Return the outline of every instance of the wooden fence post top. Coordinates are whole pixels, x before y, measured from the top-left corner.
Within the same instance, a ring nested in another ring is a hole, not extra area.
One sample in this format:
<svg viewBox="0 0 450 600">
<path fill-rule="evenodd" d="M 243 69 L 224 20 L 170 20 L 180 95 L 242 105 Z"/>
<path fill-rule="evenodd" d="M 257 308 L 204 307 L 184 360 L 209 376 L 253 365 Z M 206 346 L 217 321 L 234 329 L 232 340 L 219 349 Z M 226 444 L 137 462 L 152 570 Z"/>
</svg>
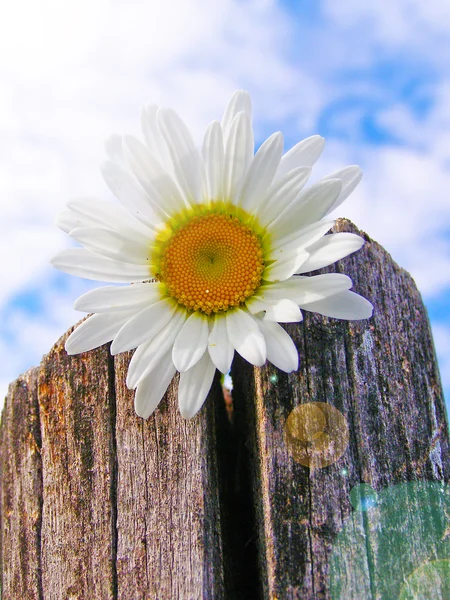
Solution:
<svg viewBox="0 0 450 600">
<path fill-rule="evenodd" d="M 65 334 L 44 358 L 40 366 L 19 377 L 9 388 L 0 428 L 0 534 L 1 585 L 4 599 L 222 599 L 341 599 L 410 598 L 426 582 L 434 598 L 445 597 L 445 579 L 450 560 L 450 536 L 445 537 L 446 511 L 450 510 L 450 460 L 447 418 L 427 315 L 413 279 L 381 247 L 344 218 L 332 230 L 357 232 L 368 240 L 363 249 L 321 272 L 344 272 L 352 278 L 354 290 L 374 303 L 373 318 L 352 323 L 305 312 L 304 322 L 286 326 L 300 354 L 300 371 L 286 374 L 269 364 L 256 369 L 238 357 L 233 361 L 233 419 L 227 417 L 220 384 L 217 379 L 203 408 L 194 420 L 186 421 L 177 413 L 177 377 L 154 415 L 145 422 L 134 414 L 133 395 L 124 384 L 130 353 L 111 357 L 107 346 L 73 357 L 64 351 Z"/>
</svg>

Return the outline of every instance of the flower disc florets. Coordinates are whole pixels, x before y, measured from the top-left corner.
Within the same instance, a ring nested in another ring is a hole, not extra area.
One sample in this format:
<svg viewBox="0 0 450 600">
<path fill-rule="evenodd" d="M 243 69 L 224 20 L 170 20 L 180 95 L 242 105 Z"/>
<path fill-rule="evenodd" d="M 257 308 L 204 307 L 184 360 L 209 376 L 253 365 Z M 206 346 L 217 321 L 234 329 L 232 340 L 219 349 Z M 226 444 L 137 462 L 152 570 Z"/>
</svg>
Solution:
<svg viewBox="0 0 450 600">
<path fill-rule="evenodd" d="M 208 315 L 224 311 L 244 303 L 248 298 L 252 296 L 261 284 L 261 277 L 264 270 L 263 250 L 260 238 L 253 229 L 230 211 L 212 209 L 200 212 L 183 219 L 174 219 L 176 225 L 170 238 L 157 246 L 155 263 L 160 266 L 155 277 L 167 286 L 168 294 L 189 310 L 202 312 Z"/>
</svg>

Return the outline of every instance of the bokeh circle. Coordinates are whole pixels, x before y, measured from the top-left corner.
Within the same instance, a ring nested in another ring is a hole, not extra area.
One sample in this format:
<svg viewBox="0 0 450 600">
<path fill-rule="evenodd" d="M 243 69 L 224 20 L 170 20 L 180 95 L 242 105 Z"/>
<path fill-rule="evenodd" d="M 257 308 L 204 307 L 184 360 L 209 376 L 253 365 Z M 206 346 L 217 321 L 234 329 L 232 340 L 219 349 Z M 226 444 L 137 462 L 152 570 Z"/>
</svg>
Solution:
<svg viewBox="0 0 450 600">
<path fill-rule="evenodd" d="M 347 448 L 349 440 L 349 429 L 345 418 L 341 412 L 329 404 L 321 402 L 312 402 L 297 406 L 289 415 L 285 424 L 285 439 L 286 445 L 295 461 L 309 468 L 324 468 L 338 461 Z"/>
</svg>

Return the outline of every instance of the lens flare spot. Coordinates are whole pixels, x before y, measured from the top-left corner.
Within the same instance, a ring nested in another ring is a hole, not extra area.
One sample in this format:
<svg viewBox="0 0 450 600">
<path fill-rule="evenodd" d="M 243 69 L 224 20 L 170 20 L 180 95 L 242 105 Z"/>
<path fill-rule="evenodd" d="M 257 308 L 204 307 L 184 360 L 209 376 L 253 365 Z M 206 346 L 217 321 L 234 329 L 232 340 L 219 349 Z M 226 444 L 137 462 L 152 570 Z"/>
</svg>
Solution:
<svg viewBox="0 0 450 600">
<path fill-rule="evenodd" d="M 336 462 L 346 450 L 349 440 L 349 432 L 347 422 L 341 412 L 327 403 L 313 402 L 297 406 L 290 414 L 286 421 L 285 428 L 285 438 L 286 444 L 294 460 L 311 469 L 326 467 Z"/>
<path fill-rule="evenodd" d="M 368 484 L 363 483 L 355 486 L 350 492 L 350 502 L 356 510 L 365 511 L 369 510 L 377 505 L 378 499 L 376 491 Z"/>
</svg>

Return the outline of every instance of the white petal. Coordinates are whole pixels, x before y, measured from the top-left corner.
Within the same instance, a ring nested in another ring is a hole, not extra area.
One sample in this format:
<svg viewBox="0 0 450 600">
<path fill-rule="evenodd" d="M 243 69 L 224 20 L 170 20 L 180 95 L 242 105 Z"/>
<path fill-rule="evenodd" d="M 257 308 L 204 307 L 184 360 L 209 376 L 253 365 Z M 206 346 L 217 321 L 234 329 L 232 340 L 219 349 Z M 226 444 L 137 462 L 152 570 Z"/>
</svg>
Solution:
<svg viewBox="0 0 450 600">
<path fill-rule="evenodd" d="M 275 219 L 295 198 L 301 190 L 311 174 L 311 168 L 307 167 L 300 167 L 290 171 L 272 183 L 267 193 L 266 197 L 261 203 L 261 209 L 260 219 L 263 224 L 267 225 Z"/>
<path fill-rule="evenodd" d="M 288 373 L 297 370 L 299 361 L 298 352 L 293 341 L 287 332 L 281 326 L 276 323 L 261 321 L 260 326 L 262 332 L 265 338 L 267 350 L 267 359 L 278 368 Z"/>
<path fill-rule="evenodd" d="M 73 214 L 70 210 L 65 210 L 58 215 L 55 223 L 60 229 L 66 233 L 70 233 L 70 231 L 79 226 L 78 225 L 77 221 Z"/>
<path fill-rule="evenodd" d="M 225 375 L 230 369 L 234 354 L 234 349 L 228 338 L 226 319 L 224 315 L 216 315 L 214 321 L 213 327 L 208 339 L 208 349 L 210 357 L 217 369 L 219 369 Z"/>
<path fill-rule="evenodd" d="M 264 318 L 264 321 L 288 323 L 291 322 L 299 322 L 303 320 L 303 316 L 297 304 L 291 300 L 287 299 L 282 299 L 273 304 L 267 306 Z"/>
<path fill-rule="evenodd" d="M 122 136 L 116 134 L 112 134 L 105 142 L 105 147 L 106 153 L 109 159 L 114 163 L 118 165 L 123 168 L 125 168 L 126 164 L 124 159 L 122 145 Z"/>
<path fill-rule="evenodd" d="M 257 315 L 263 312 L 272 305 L 281 299 L 274 299 L 270 301 L 266 299 L 256 295 L 251 297 L 247 300 L 245 304 L 249 312 L 253 315 Z"/>
<path fill-rule="evenodd" d="M 137 230 L 132 236 L 126 232 L 118 232 L 96 227 L 85 227 L 73 229 L 70 233 L 71 237 L 90 251 L 112 259 L 139 265 L 145 265 L 150 269 L 150 244 L 148 239 L 142 238 Z"/>
<path fill-rule="evenodd" d="M 287 249 L 282 248 L 277 251 L 270 254 L 269 258 L 276 261 L 267 267 L 266 268 L 263 273 L 263 279 L 267 281 L 276 282 L 285 280 L 292 276 L 308 258 L 309 256 L 308 252 L 301 248 Z"/>
<path fill-rule="evenodd" d="M 309 257 L 295 273 L 304 273 L 316 270 L 327 266 L 339 260 L 360 249 L 364 244 L 364 239 L 357 235 L 351 233 L 344 232 L 327 235 L 312 245 L 308 247 Z"/>
<path fill-rule="evenodd" d="M 289 252 L 296 250 L 304 253 L 304 261 L 309 255 L 309 251 L 310 250 L 306 251 L 299 242 L 297 237 L 292 236 L 292 240 L 287 242 L 283 245 L 279 244 L 273 248 L 268 248 L 264 253 L 264 258 L 267 264 L 271 260 L 276 260 L 281 258 Z M 283 239 L 287 240 L 287 237 Z"/>
<path fill-rule="evenodd" d="M 329 208 L 327 214 L 328 214 L 340 205 L 355 189 L 361 180 L 362 176 L 362 172 L 359 166 L 351 165 L 337 171 L 323 178 L 322 181 L 337 179 L 341 181 L 342 187 L 340 194 L 333 204 Z"/>
<path fill-rule="evenodd" d="M 330 181 L 320 182 L 301 192 L 295 199 L 267 228 L 269 232 L 274 234 L 274 237 L 278 238 L 288 235 L 317 221 L 321 220 L 340 193 L 342 183 L 338 180 L 328 180 Z"/>
<path fill-rule="evenodd" d="M 138 265 L 126 263 L 99 256 L 84 249 L 75 248 L 62 251 L 52 258 L 51 263 L 54 267 L 69 274 L 88 279 L 110 282 L 121 283 L 128 283 L 146 280 L 150 278 L 150 273 L 148 267 L 144 265 Z"/>
<path fill-rule="evenodd" d="M 202 202 L 204 198 L 204 192 L 203 188 L 204 178 L 203 163 L 189 131 L 182 119 L 172 109 L 159 109 L 157 114 L 158 122 L 161 133 L 166 141 L 173 164 L 174 172 L 176 176 L 184 195 L 185 200 L 190 204 Z"/>
<path fill-rule="evenodd" d="M 228 137 L 232 123 L 237 114 L 241 112 L 246 115 L 250 123 L 252 118 L 251 98 L 247 91 L 239 90 L 234 93 L 229 102 L 225 110 L 221 123 L 224 135 L 224 140 L 226 141 Z"/>
<path fill-rule="evenodd" d="M 180 378 L 178 395 L 179 409 L 181 414 L 184 418 L 189 419 L 195 416 L 202 406 L 210 390 L 214 377 L 215 371 L 215 367 L 209 356 L 208 352 L 204 352 L 203 357 L 190 369 L 180 374 Z"/>
<path fill-rule="evenodd" d="M 306 167 L 312 167 L 321 155 L 325 144 L 325 139 L 318 135 L 314 135 L 299 142 L 282 157 L 276 178 L 277 179 L 281 177 L 289 171 L 297 167 L 303 166 Z"/>
<path fill-rule="evenodd" d="M 134 401 L 135 411 L 138 416 L 147 419 L 154 411 L 163 397 L 176 371 L 170 356 L 170 351 L 160 360 L 157 372 L 155 372 L 141 381 L 136 390 Z"/>
<path fill-rule="evenodd" d="M 224 151 L 222 131 L 220 124 L 216 121 L 210 124 L 205 134 L 202 151 L 205 166 L 207 190 L 207 196 L 208 200 L 223 200 Z"/>
<path fill-rule="evenodd" d="M 130 173 L 118 165 L 110 161 L 105 161 L 101 168 L 102 175 L 106 183 L 113 194 L 131 214 L 139 220 L 152 228 L 160 222 L 160 218 L 155 213 L 150 200 L 146 193 L 135 180 Z"/>
<path fill-rule="evenodd" d="M 186 311 L 176 311 L 169 322 L 152 339 L 138 347 L 134 353 L 129 365 L 126 383 L 130 389 L 134 388 L 154 370 L 158 367 L 161 357 L 170 351 L 170 355 L 169 359 L 172 364 L 172 347 L 178 333 L 186 320 Z"/>
<path fill-rule="evenodd" d="M 193 312 L 184 324 L 175 341 L 172 354 L 173 361 L 178 371 L 182 372 L 188 370 L 199 361 L 206 349 L 208 342 L 208 317 L 202 313 Z"/>
<path fill-rule="evenodd" d="M 369 301 L 355 293 L 350 291 L 346 291 L 318 301 L 306 303 L 302 305 L 305 310 L 318 313 L 330 317 L 349 320 L 355 320 L 366 319 L 372 316 L 373 311 L 373 307 Z"/>
<path fill-rule="evenodd" d="M 289 247 L 294 241 L 297 246 L 307 248 L 309 253 L 309 246 L 317 241 L 325 235 L 334 224 L 335 220 L 324 220 L 312 224 L 304 228 L 285 236 L 278 238 L 271 239 L 271 246 L 274 251 L 284 247 Z"/>
<path fill-rule="evenodd" d="M 347 276 L 343 274 L 330 273 L 310 277 L 294 276 L 283 282 L 265 286 L 261 286 L 258 290 L 258 297 L 270 303 L 282 298 L 287 298 L 292 300 L 302 307 L 305 303 L 320 300 L 327 297 L 349 289 L 352 285 L 351 279 Z"/>
<path fill-rule="evenodd" d="M 134 313 L 133 311 L 127 311 L 120 314 L 96 314 L 91 316 L 77 327 L 68 338 L 65 344 L 65 348 L 68 354 L 72 355 L 91 350 L 111 341 L 116 334 L 126 321 L 130 319 Z"/>
<path fill-rule="evenodd" d="M 138 283 L 125 287 L 107 286 L 88 291 L 77 299 L 74 304 L 74 308 L 80 311 L 101 313 L 121 311 L 131 309 L 141 309 L 157 300 L 161 298 L 163 293 L 163 286 L 159 283 Z"/>
<path fill-rule="evenodd" d="M 300 322 L 303 318 L 301 311 L 296 303 L 286 298 L 270 298 L 270 300 L 258 296 L 254 296 L 245 303 L 249 311 L 253 314 L 257 314 L 263 311 L 265 312 L 264 321 L 271 321 L 286 323 L 291 322 Z"/>
<path fill-rule="evenodd" d="M 154 228 L 146 225 L 136 219 L 121 205 L 110 202 L 106 202 L 90 198 L 77 198 L 69 201 L 67 206 L 77 224 L 72 228 L 81 227 L 97 226 L 118 231 L 124 230 L 129 231 L 139 230 L 141 235 L 148 236 L 154 233 Z"/>
<path fill-rule="evenodd" d="M 154 336 L 169 322 L 177 307 L 176 303 L 167 299 L 163 299 L 145 308 L 131 319 L 120 329 L 111 346 L 111 353 L 113 355 L 133 349 Z"/>
<path fill-rule="evenodd" d="M 123 146 L 126 159 L 138 180 L 147 193 L 153 209 L 159 217 L 164 218 L 164 215 L 169 215 L 174 212 L 179 212 L 187 207 L 172 177 L 163 167 L 157 159 L 137 138 L 128 135 L 124 137 L 124 142 Z"/>
<path fill-rule="evenodd" d="M 241 187 L 240 193 L 239 203 L 248 213 L 253 214 L 261 201 L 261 199 L 266 193 L 271 184 L 278 167 L 281 158 L 283 147 L 283 135 L 278 131 L 268 138 L 261 146 L 256 153 Z"/>
<path fill-rule="evenodd" d="M 141 110 L 141 126 L 147 146 L 153 156 L 156 157 L 164 169 L 170 173 L 173 171 L 172 163 L 168 149 L 165 141 L 159 130 L 157 120 L 157 114 L 159 107 L 156 105 L 148 105 Z"/>
<path fill-rule="evenodd" d="M 238 193 L 244 177 L 251 162 L 253 157 L 254 145 L 253 133 L 250 120 L 244 113 L 238 113 L 233 121 L 231 125 L 229 135 L 225 147 L 224 179 L 223 183 L 224 189 L 224 196 L 228 199 L 235 199 Z"/>
<path fill-rule="evenodd" d="M 240 309 L 236 309 L 231 312 L 227 312 L 226 317 L 227 330 L 229 341 L 239 354 L 247 361 L 256 366 L 262 366 L 266 359 L 266 348 L 264 338 L 257 324 L 252 316 L 248 313 Z"/>
</svg>

